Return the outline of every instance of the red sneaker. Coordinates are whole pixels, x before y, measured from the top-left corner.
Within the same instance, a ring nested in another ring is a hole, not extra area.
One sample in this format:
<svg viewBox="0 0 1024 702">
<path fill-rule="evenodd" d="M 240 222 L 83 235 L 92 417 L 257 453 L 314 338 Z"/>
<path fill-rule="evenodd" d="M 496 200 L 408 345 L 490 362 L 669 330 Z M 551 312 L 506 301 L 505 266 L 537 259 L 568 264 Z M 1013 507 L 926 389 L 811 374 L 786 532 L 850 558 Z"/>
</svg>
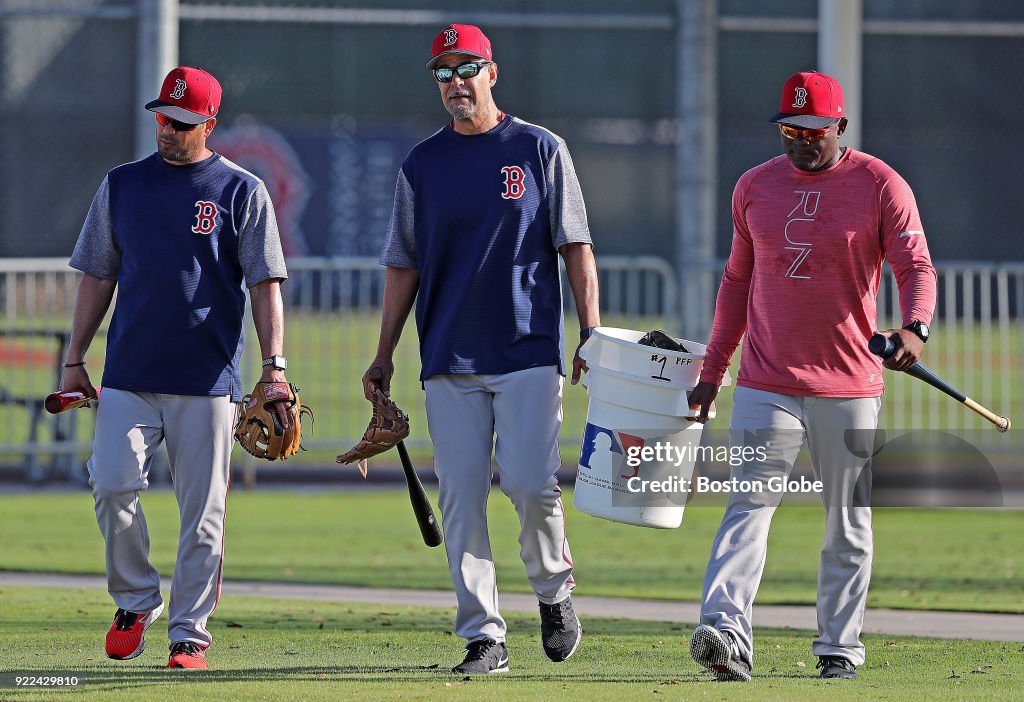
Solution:
<svg viewBox="0 0 1024 702">
<path fill-rule="evenodd" d="M 168 668 L 206 669 L 208 666 L 205 657 L 205 651 L 200 645 L 190 641 L 183 641 L 172 644 Z"/>
<path fill-rule="evenodd" d="M 106 654 L 110 659 L 125 660 L 134 658 L 141 654 L 145 647 L 144 633 L 160 615 L 164 607 L 162 603 L 154 609 L 147 612 L 139 613 L 118 609 L 115 615 L 113 623 L 106 636 L 105 648 Z"/>
</svg>

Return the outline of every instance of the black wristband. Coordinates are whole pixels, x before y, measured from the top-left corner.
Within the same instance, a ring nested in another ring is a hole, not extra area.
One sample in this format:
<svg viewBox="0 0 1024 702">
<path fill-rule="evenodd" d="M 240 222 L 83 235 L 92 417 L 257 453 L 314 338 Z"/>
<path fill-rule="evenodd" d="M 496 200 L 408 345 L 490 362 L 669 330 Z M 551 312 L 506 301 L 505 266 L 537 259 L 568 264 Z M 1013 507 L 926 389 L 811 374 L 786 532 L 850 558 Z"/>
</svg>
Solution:
<svg viewBox="0 0 1024 702">
<path fill-rule="evenodd" d="M 596 327 L 587 327 L 580 330 L 580 339 L 585 341 L 591 337 Z"/>
<path fill-rule="evenodd" d="M 81 361 L 83 362 L 71 363 L 64 363 L 63 366 L 65 368 L 69 368 L 83 366 L 85 365 L 85 361 Z"/>
</svg>

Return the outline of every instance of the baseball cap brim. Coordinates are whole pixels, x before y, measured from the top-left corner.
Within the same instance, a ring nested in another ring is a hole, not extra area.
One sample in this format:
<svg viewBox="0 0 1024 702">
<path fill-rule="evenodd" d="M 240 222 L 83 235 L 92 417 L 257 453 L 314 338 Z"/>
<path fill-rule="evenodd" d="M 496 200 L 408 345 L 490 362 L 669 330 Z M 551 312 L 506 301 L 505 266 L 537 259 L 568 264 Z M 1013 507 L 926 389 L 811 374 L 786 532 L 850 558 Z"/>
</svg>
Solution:
<svg viewBox="0 0 1024 702">
<path fill-rule="evenodd" d="M 825 117 L 810 115 L 786 113 L 778 113 L 768 121 L 772 123 L 779 123 L 807 129 L 820 129 L 830 126 L 839 122 L 841 118 Z"/>
<path fill-rule="evenodd" d="M 427 62 L 426 66 L 429 70 L 433 70 L 436 66 L 438 61 L 444 56 L 450 54 L 462 54 L 476 57 L 484 60 L 488 60 L 486 57 L 478 53 L 464 49 L 455 49 L 446 51 L 439 54 Z"/>
<path fill-rule="evenodd" d="M 161 113 L 172 119 L 188 124 L 201 124 L 214 118 L 216 115 L 203 115 L 187 110 L 176 105 L 172 105 L 159 100 L 155 100 L 145 104 L 145 109 L 154 112 Z"/>
</svg>

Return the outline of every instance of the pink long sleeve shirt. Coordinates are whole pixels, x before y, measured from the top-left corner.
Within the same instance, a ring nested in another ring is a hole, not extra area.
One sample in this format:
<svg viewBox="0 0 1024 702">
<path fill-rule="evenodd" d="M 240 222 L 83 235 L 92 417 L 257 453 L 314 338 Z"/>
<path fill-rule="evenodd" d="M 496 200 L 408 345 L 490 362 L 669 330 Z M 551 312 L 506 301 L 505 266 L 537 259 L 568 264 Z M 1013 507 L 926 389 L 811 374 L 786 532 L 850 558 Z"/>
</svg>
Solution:
<svg viewBox="0 0 1024 702">
<path fill-rule="evenodd" d="M 732 206 L 734 232 L 731 252 L 717 297 L 714 325 L 700 380 L 720 384 L 734 351 L 744 338 L 737 385 L 788 395 L 832 397 L 876 397 L 884 392 L 881 361 L 868 351 L 868 340 L 876 330 L 876 301 L 883 259 L 887 258 L 896 276 L 904 324 L 916 319 L 930 324 L 936 297 L 936 278 L 913 193 L 907 183 L 890 167 L 876 157 L 848 148 L 834 166 L 819 172 L 799 171 L 784 154 L 746 172 L 735 185 Z"/>
</svg>

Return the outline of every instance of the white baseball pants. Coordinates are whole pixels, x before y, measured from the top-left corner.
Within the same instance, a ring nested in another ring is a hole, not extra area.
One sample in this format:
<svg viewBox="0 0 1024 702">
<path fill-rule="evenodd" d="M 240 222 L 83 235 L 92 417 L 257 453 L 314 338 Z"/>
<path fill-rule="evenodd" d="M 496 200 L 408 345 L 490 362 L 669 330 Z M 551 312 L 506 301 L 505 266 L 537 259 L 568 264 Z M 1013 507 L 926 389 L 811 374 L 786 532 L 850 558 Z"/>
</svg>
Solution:
<svg viewBox="0 0 1024 702">
<path fill-rule="evenodd" d="M 818 637 L 813 644 L 813 654 L 843 656 L 859 667 L 865 660 L 864 646 L 859 639 L 863 624 L 873 552 L 870 501 L 870 451 L 882 398 L 834 398 L 798 397 L 736 387 L 730 432 L 732 446 L 765 447 L 767 461 L 753 460 L 732 468 L 732 479 L 767 483 L 770 476 L 788 476 L 805 440 L 808 446 L 815 478 L 822 481 L 826 526 L 819 567 L 817 607 Z M 747 662 L 753 661 L 752 607 L 765 564 L 770 523 L 783 493 L 766 491 L 733 492 L 714 541 L 703 587 L 701 622 L 732 634 Z"/>
<path fill-rule="evenodd" d="M 497 586 L 487 524 L 487 501 L 490 489 L 492 447 L 499 472 L 500 488 L 513 502 L 521 524 L 519 543 L 528 578 L 539 600 L 549 605 L 567 599 L 574 586 L 571 556 L 565 533 L 565 515 L 555 474 L 560 464 L 557 441 L 562 419 L 561 397 L 564 379 L 553 365 L 498 375 L 438 375 L 425 380 L 427 418 L 434 451 L 435 471 L 439 479 L 439 500 L 449 565 L 458 604 L 455 634 L 470 641 L 485 638 L 504 641 L 507 627 L 498 610 Z"/>
<path fill-rule="evenodd" d="M 130 392 L 104 387 L 97 413 L 93 454 L 87 465 L 93 490 L 98 525 L 105 541 L 108 589 L 118 608 L 136 612 L 149 611 L 162 602 L 159 574 L 149 560 L 149 533 L 139 496 L 147 488 L 152 459 L 161 441 L 166 441 L 170 470 L 181 518 L 178 553 L 172 579 L 168 612 L 170 642 L 191 641 L 207 648 L 213 640 L 205 625 L 219 601 L 230 457 L 236 408 L 228 396 L 202 397 Z"/>
</svg>

